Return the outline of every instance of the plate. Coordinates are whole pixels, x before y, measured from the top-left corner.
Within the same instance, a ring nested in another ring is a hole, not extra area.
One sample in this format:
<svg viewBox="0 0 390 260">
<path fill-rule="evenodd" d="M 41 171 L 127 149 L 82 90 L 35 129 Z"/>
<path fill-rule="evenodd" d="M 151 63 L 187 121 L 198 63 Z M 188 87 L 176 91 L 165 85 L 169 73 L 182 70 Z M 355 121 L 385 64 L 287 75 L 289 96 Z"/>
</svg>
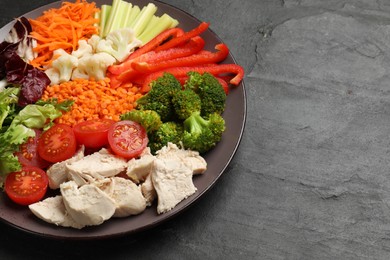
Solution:
<svg viewBox="0 0 390 260">
<path fill-rule="evenodd" d="M 98 226 L 84 228 L 80 230 L 69 228 L 60 227 L 44 222 L 32 214 L 28 208 L 19 206 L 9 200 L 3 192 L 0 193 L 0 220 L 14 227 L 26 232 L 37 235 L 55 239 L 68 239 L 72 240 L 93 239 L 100 239 L 136 233 L 156 226 L 166 221 L 175 217 L 193 204 L 212 187 L 223 173 L 233 157 L 239 145 L 244 129 L 246 117 L 246 99 L 244 81 L 239 86 L 232 88 L 227 99 L 226 109 L 223 115 L 226 122 L 226 130 L 220 143 L 211 151 L 204 156 L 208 164 L 208 169 L 204 174 L 193 178 L 194 184 L 197 188 L 197 192 L 177 205 L 174 209 L 167 213 L 159 215 L 157 214 L 155 205 L 146 209 L 142 214 L 125 218 L 113 218 Z M 180 21 L 179 27 L 187 31 L 197 27 L 201 21 L 189 14 L 171 5 L 162 2 L 149 0 L 145 1 L 133 0 L 131 2 L 140 6 L 144 6 L 150 2 L 154 3 L 158 8 L 158 14 L 167 13 Z M 214 50 L 214 46 L 223 41 L 211 30 L 209 29 L 202 34 L 206 42 L 205 49 Z M 56 8 L 60 6 L 61 2 L 56 2 L 23 14 L 28 18 L 35 18 L 41 15 L 43 11 L 52 8 Z M 13 25 L 13 21 L 0 29 L 0 39 L 3 40 Z M 226 59 L 223 63 L 237 63 L 231 54 Z M 111 0 L 97 0 L 96 3 L 99 6 L 103 4 L 111 4 Z"/>
</svg>

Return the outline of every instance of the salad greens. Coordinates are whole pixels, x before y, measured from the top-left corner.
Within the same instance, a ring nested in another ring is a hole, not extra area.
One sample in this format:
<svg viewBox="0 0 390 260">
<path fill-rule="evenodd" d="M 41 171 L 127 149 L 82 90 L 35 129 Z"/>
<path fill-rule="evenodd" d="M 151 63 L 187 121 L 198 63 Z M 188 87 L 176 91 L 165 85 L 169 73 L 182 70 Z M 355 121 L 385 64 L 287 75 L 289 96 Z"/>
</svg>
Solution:
<svg viewBox="0 0 390 260">
<path fill-rule="evenodd" d="M 44 72 L 27 63 L 31 58 L 32 44 L 28 35 L 31 30 L 31 27 L 27 19 L 22 17 L 16 20 L 15 24 L 4 41 L 0 43 L 0 79 L 2 83 L 0 91 L 0 186 L 2 186 L 4 178 L 8 173 L 22 169 L 21 165 L 15 153 L 19 150 L 20 145 L 27 141 L 28 137 L 34 137 L 35 133 L 34 129 L 41 129 L 46 130 L 52 125 L 54 120 L 62 115 L 62 111 L 68 110 L 74 101 L 65 101 L 60 103 L 55 99 L 44 101 L 39 101 L 46 87 L 51 82 Z"/>
<path fill-rule="evenodd" d="M 17 157 L 13 154 L 18 151 L 20 145 L 24 143 L 30 137 L 34 137 L 35 133 L 34 128 L 41 129 L 47 129 L 52 124 L 54 120 L 63 114 L 53 105 L 49 104 L 40 105 L 34 104 L 30 104 L 21 109 L 17 114 L 13 113 L 6 115 L 13 117 L 13 119 L 10 125 L 2 125 L 0 136 L 0 178 L 11 172 L 22 169 Z M 4 106 L 5 102 L 0 104 Z M 8 107 L 9 111 L 12 109 Z M 0 93 L 3 94 L 4 91 Z"/>
</svg>

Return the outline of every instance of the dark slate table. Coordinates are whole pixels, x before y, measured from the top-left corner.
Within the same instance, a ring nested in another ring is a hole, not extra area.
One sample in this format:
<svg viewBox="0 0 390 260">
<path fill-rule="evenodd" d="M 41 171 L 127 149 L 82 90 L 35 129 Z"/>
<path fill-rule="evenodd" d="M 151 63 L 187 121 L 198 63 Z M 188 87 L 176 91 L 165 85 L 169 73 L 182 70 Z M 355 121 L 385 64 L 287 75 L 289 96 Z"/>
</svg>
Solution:
<svg viewBox="0 0 390 260">
<path fill-rule="evenodd" d="M 67 259 L 72 256 L 76 259 L 102 258 L 113 259 L 375 259 L 390 259 L 390 99 L 390 6 L 387 1 L 351 0 L 283 0 L 279 1 L 253 0 L 217 0 L 213 1 L 185 0 L 167 0 L 166 2 L 182 9 L 200 19 L 211 23 L 211 28 L 227 43 L 236 59 L 246 70 L 245 80 L 248 105 L 246 129 L 240 146 L 232 162 L 214 187 L 196 203 L 182 214 L 160 226 L 134 236 L 102 241 L 55 241 L 30 235 L 0 223 L 0 259 L 41 259 L 48 257 Z M 47 0 L 0 0 L 0 26 L 4 25 L 19 15 L 53 1 Z"/>
</svg>

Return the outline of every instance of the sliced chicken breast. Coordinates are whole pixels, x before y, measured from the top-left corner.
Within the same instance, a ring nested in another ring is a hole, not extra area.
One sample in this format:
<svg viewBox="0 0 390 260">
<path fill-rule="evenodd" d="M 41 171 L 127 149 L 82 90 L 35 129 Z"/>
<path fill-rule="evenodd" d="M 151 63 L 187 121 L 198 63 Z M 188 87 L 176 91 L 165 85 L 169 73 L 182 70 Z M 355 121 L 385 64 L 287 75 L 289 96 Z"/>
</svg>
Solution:
<svg viewBox="0 0 390 260">
<path fill-rule="evenodd" d="M 84 156 L 84 151 L 85 149 L 83 145 L 76 153 L 74 156 L 64 161 L 56 163 L 51 166 L 47 169 L 47 173 L 49 181 L 49 187 L 52 189 L 58 189 L 60 184 L 64 182 L 68 181 L 68 175 L 66 165 L 71 164 L 69 163 L 75 162 L 83 158 Z"/>
<path fill-rule="evenodd" d="M 142 213 L 146 207 L 146 202 L 141 192 L 141 189 L 134 183 L 130 180 L 119 177 L 106 178 L 106 179 L 95 182 L 94 184 L 109 195 L 115 202 L 116 208 L 113 217 L 125 217 Z"/>
<path fill-rule="evenodd" d="M 175 144 L 171 143 L 168 143 L 168 144 L 158 151 L 156 157 L 162 159 L 168 158 L 169 159 L 173 159 L 175 158 L 182 161 L 185 164 L 192 170 L 194 175 L 197 174 L 201 174 L 205 172 L 207 168 L 207 163 L 205 159 L 196 151 L 180 148 Z"/>
<path fill-rule="evenodd" d="M 29 209 L 31 210 L 33 214 L 47 223 L 54 224 L 58 226 L 69 227 L 80 229 L 85 226 L 76 222 L 67 212 L 61 195 L 56 195 L 58 196 L 46 198 L 45 200 L 29 205 Z"/>
<path fill-rule="evenodd" d="M 166 158 L 162 159 L 158 158 L 154 160 L 152 168 L 151 175 L 152 181 L 158 197 L 157 211 L 159 214 L 167 212 L 174 208 L 177 204 L 191 195 L 195 193 L 197 189 L 194 185 L 192 180 L 193 172 L 185 163 L 179 160 L 175 159 L 170 159 Z"/>
<path fill-rule="evenodd" d="M 86 226 L 92 226 L 101 224 L 113 216 L 115 212 L 116 206 L 115 201 L 104 192 L 96 186 L 92 184 L 87 184 L 80 187 L 73 181 L 69 181 L 60 185 L 60 189 L 66 210 L 69 214 L 76 222 Z"/>
</svg>

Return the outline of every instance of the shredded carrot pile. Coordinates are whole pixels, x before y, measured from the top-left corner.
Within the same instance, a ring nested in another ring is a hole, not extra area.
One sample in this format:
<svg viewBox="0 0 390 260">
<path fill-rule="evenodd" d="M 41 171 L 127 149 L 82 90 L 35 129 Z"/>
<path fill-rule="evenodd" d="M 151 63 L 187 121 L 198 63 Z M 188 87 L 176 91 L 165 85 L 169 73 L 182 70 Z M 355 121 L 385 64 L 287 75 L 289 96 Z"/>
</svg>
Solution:
<svg viewBox="0 0 390 260">
<path fill-rule="evenodd" d="M 72 81 L 65 82 L 58 85 L 48 86 L 45 90 L 42 99 L 47 100 L 51 98 L 57 98 L 59 102 L 66 100 L 75 100 L 70 111 L 64 113 L 60 118 L 56 119 L 55 123 L 65 123 L 72 126 L 77 123 L 91 119 L 104 118 L 119 121 L 119 116 L 123 113 L 133 109 L 135 105 L 135 101 L 142 96 L 138 87 L 134 86 L 131 84 L 123 85 L 115 89 L 111 88 L 109 83 L 110 79 L 106 78 L 98 81 L 83 79 L 76 79 Z"/>
<path fill-rule="evenodd" d="M 29 20 L 32 26 L 33 31 L 31 35 L 37 42 L 37 46 L 33 49 L 39 56 L 30 63 L 36 67 L 42 67 L 50 63 L 54 50 L 61 48 L 70 53 L 72 51 L 77 49 L 79 40 L 84 39 L 89 39 L 93 34 L 97 34 L 98 30 L 95 25 L 99 20 L 95 18 L 95 14 L 100 11 L 94 2 L 88 3 L 84 0 L 77 0 L 73 3 L 69 2 L 63 2 L 60 8 L 53 8 L 46 11 L 38 18 Z"/>
</svg>

